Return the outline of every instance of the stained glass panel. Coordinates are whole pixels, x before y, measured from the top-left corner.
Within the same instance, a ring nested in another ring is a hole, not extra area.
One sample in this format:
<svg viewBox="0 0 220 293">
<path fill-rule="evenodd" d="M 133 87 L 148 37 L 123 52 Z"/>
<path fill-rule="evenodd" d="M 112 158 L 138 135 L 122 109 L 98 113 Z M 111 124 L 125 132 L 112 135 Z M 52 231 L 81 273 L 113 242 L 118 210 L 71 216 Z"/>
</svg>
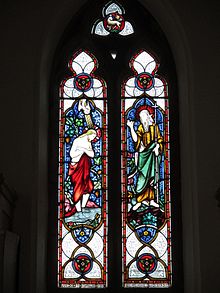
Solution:
<svg viewBox="0 0 220 293">
<path fill-rule="evenodd" d="M 106 36 L 112 33 L 115 34 L 119 34 L 123 36 L 126 36 L 134 33 L 134 30 L 132 24 L 124 19 L 125 10 L 122 6 L 111 1 L 103 7 L 102 13 L 103 19 L 101 20 L 97 20 L 93 26 L 92 30 L 92 34 L 94 34 L 102 36 Z"/>
<path fill-rule="evenodd" d="M 107 286 L 107 114 L 106 85 L 104 80 L 95 76 L 94 72 L 98 66 L 97 60 L 90 52 L 80 50 L 74 54 L 69 63 L 69 67 L 72 74 L 62 81 L 60 88 L 59 141 L 59 175 L 58 182 L 59 186 L 58 205 L 58 287 L 97 288 L 102 288 Z"/>
<path fill-rule="evenodd" d="M 122 86 L 122 98 L 121 102 L 122 114 L 122 215 L 123 252 L 122 254 L 123 280 L 123 287 L 157 287 L 162 288 L 171 286 L 171 219 L 170 215 L 171 211 L 170 200 L 170 164 L 169 141 L 169 112 L 168 89 L 166 81 L 157 74 L 159 63 L 154 56 L 143 50 L 142 50 L 131 59 L 130 66 L 134 72 L 134 76 L 129 78 Z"/>
</svg>

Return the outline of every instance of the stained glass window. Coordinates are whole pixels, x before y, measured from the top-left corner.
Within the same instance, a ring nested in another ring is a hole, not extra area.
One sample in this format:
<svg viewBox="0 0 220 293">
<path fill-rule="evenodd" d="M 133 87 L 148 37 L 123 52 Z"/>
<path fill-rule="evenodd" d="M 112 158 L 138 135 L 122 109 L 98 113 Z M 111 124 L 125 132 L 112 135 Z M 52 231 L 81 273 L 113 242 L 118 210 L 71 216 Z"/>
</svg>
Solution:
<svg viewBox="0 0 220 293">
<path fill-rule="evenodd" d="M 61 82 L 59 100 L 59 179 L 58 212 L 59 216 L 58 223 L 58 287 L 99 288 L 107 287 L 107 114 L 106 85 L 104 80 L 94 75 L 94 71 L 97 69 L 98 65 L 97 59 L 88 51 L 79 50 L 73 54 L 73 56 L 69 62 L 70 75 Z"/>
<path fill-rule="evenodd" d="M 128 78 L 122 87 L 122 97 L 121 101 L 122 115 L 122 201 L 122 219 L 123 251 L 122 255 L 123 269 L 123 287 L 171 287 L 171 220 L 170 216 L 171 212 L 170 201 L 170 165 L 169 142 L 169 111 L 168 88 L 167 84 L 164 78 L 160 77 L 157 73 L 159 66 L 159 61 L 151 54 L 141 49 L 130 61 L 130 66 L 134 72 L 134 76 Z"/>
<path fill-rule="evenodd" d="M 92 33 L 98 35 L 102 36 L 106 36 L 112 33 L 113 34 L 118 34 L 124 36 L 126 36 L 134 33 L 134 30 L 132 24 L 128 21 L 124 19 L 125 10 L 124 9 L 121 5 L 117 4 L 114 2 L 109 2 L 109 3 L 105 5 L 102 11 L 103 20 L 100 20 L 96 21 L 92 29 Z"/>
<path fill-rule="evenodd" d="M 159 25 L 138 1 L 126 1 L 122 2 L 93 0 L 93 6 L 89 0 L 71 20 L 56 50 L 51 78 L 50 113 L 50 159 L 49 190 L 50 198 L 49 219 L 53 223 L 48 230 L 48 281 L 49 291 L 55 292 L 61 288 L 70 288 L 71 293 L 75 288 L 102 288 L 106 291 L 118 291 L 124 288 L 139 292 L 147 288 L 160 288 L 160 291 L 183 292 L 183 285 L 181 235 L 181 207 L 179 157 L 178 110 L 177 85 L 175 65 L 169 45 Z M 107 21 L 111 15 L 119 20 L 118 27 L 107 27 Z M 58 213 L 58 227 L 54 228 L 54 218 Z M 98 12 L 102 12 L 102 18 L 98 19 Z M 171 194 L 172 196 L 172 220 L 171 217 Z M 58 209 L 57 206 L 57 186 L 58 188 Z M 171 237 L 171 219 L 172 221 L 172 240 Z M 170 165 L 170 152 L 172 160 Z"/>
</svg>

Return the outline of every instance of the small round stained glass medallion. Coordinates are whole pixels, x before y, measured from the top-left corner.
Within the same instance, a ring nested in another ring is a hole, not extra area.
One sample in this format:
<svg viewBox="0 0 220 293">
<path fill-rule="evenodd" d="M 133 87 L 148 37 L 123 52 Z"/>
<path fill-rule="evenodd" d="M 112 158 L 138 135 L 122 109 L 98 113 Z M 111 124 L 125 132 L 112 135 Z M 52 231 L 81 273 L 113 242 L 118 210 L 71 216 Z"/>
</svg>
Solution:
<svg viewBox="0 0 220 293">
<path fill-rule="evenodd" d="M 79 274 L 84 275 L 90 272 L 92 268 L 93 264 L 93 261 L 89 255 L 85 254 L 78 254 L 74 259 L 72 262 L 72 266 L 75 271 Z"/>
<path fill-rule="evenodd" d="M 75 82 L 75 87 L 80 91 L 85 92 L 91 89 L 91 88 L 93 84 L 93 82 L 92 77 L 85 73 L 81 73 L 83 74 L 78 74 L 75 78 L 74 84 Z"/>
<path fill-rule="evenodd" d="M 148 253 L 145 253 L 140 255 L 136 262 L 138 268 L 141 272 L 145 274 L 149 274 L 153 273 L 156 269 L 157 265 L 157 259 L 152 254 Z"/>
<path fill-rule="evenodd" d="M 111 13 L 105 17 L 104 22 L 103 20 L 104 28 L 109 32 L 118 33 L 122 31 L 123 30 L 125 25 L 125 21 L 122 15 L 117 12 L 113 12 L 115 13 Z"/>
<path fill-rule="evenodd" d="M 136 85 L 138 89 L 143 90 L 149 90 L 153 88 L 154 84 L 154 77 L 149 73 L 143 73 L 139 74 L 136 78 Z"/>
</svg>

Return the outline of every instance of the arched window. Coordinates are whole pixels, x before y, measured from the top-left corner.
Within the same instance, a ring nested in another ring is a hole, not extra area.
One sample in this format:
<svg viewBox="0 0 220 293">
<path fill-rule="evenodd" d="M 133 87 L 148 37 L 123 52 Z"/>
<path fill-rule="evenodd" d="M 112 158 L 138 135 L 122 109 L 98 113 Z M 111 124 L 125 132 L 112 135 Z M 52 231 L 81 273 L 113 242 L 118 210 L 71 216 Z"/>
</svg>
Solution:
<svg viewBox="0 0 220 293">
<path fill-rule="evenodd" d="M 178 108 L 177 82 L 174 61 L 167 41 L 160 27 L 150 14 L 136 1 L 121 3 L 113 1 L 104 4 L 99 1 L 93 1 L 93 7 L 88 2 L 73 19 L 64 33 L 56 52 L 52 72 L 50 98 L 51 117 L 50 130 L 50 206 L 50 225 L 58 217 L 58 229 L 51 228 L 51 239 L 49 245 L 49 268 L 54 267 L 48 274 L 53 292 L 61 288 L 111 288 L 117 290 L 121 288 L 151 289 L 156 287 L 171 292 L 181 292 L 183 288 L 182 271 L 180 189 L 179 175 Z"/>
</svg>

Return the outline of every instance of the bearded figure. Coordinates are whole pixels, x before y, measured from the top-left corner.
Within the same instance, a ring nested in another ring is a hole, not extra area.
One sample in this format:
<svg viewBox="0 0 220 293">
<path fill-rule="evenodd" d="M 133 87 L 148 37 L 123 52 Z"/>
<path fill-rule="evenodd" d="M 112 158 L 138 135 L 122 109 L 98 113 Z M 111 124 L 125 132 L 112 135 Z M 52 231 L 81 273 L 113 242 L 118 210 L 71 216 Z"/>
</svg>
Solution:
<svg viewBox="0 0 220 293">
<path fill-rule="evenodd" d="M 132 139 L 135 143 L 136 154 L 135 158 L 136 166 L 136 172 L 128 177 L 131 177 L 137 174 L 137 179 L 135 189 L 136 203 L 133 207 L 133 211 L 137 209 L 143 204 L 150 206 L 159 207 L 158 200 L 156 196 L 158 189 L 159 165 L 161 160 L 161 156 L 163 149 L 163 136 L 162 138 L 158 125 L 154 122 L 155 116 L 155 109 L 147 105 L 143 105 L 138 108 L 136 112 L 136 118 L 141 122 L 136 132 L 134 126 L 134 121 L 128 120 L 127 124 L 130 129 Z"/>
</svg>

